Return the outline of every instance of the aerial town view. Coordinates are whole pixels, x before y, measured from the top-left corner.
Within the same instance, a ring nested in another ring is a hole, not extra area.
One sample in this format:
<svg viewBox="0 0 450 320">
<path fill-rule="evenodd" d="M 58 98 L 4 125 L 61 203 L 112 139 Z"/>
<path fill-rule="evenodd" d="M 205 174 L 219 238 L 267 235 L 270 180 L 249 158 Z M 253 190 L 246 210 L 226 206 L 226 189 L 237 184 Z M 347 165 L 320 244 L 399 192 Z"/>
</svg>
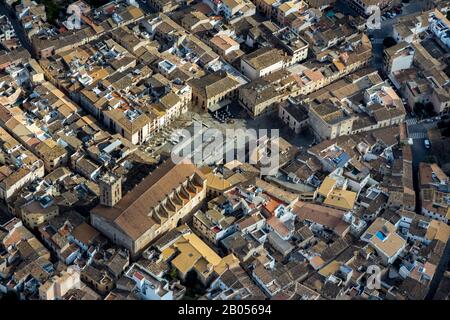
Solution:
<svg viewBox="0 0 450 320">
<path fill-rule="evenodd" d="M 0 300 L 178 300 L 211 303 L 215 300 L 257 300 L 265 302 L 247 313 L 269 313 L 270 300 L 450 300 L 450 0 L 0 0 Z"/>
</svg>

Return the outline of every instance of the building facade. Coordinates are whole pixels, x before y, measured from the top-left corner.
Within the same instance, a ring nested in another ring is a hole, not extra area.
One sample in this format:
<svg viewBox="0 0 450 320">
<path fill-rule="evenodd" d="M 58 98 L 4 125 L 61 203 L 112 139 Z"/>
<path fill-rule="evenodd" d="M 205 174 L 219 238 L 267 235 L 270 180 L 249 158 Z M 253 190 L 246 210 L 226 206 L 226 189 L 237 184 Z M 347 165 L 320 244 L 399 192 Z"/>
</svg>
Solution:
<svg viewBox="0 0 450 320">
<path fill-rule="evenodd" d="M 174 228 L 189 215 L 192 211 L 200 206 L 206 197 L 206 181 L 202 173 L 192 164 L 177 164 L 167 161 L 148 176 L 132 190 L 111 207 L 100 204 L 91 211 L 91 224 L 116 244 L 121 245 L 127 249 L 135 256 L 143 250 L 152 241 L 166 232 Z"/>
</svg>

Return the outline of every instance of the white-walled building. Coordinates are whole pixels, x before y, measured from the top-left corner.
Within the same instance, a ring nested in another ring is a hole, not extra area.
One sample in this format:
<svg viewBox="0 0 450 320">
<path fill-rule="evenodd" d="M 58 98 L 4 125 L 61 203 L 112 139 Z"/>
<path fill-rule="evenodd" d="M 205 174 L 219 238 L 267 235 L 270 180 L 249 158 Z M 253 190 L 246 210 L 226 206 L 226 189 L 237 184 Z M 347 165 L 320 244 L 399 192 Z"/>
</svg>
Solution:
<svg viewBox="0 0 450 320">
<path fill-rule="evenodd" d="M 241 72 L 246 76 L 252 80 L 276 72 L 284 67 L 284 56 L 281 50 L 270 47 L 263 47 L 245 56 L 241 61 Z"/>
</svg>

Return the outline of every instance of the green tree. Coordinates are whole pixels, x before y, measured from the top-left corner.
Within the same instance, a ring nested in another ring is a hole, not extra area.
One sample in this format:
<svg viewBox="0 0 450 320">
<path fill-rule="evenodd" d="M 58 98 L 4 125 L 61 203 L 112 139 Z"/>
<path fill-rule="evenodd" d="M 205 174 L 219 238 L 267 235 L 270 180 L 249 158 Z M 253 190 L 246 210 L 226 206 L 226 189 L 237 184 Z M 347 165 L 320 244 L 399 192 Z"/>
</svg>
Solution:
<svg viewBox="0 0 450 320">
<path fill-rule="evenodd" d="M 42 0 L 42 3 L 45 5 L 46 9 L 47 21 L 51 23 L 55 23 L 63 9 L 62 5 L 52 0 Z"/>
<path fill-rule="evenodd" d="M 170 271 L 169 275 L 172 280 L 176 279 L 178 275 L 178 273 L 176 269 L 174 268 L 173 267 Z"/>
</svg>

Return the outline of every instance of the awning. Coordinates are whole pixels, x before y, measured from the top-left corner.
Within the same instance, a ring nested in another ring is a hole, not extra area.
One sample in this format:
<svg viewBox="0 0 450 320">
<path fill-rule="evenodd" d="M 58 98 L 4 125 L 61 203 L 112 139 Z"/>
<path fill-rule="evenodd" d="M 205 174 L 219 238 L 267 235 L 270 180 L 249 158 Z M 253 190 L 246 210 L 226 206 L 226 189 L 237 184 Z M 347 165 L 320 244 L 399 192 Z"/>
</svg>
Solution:
<svg viewBox="0 0 450 320">
<path fill-rule="evenodd" d="M 224 100 L 218 102 L 218 103 L 213 104 L 207 108 L 211 112 L 215 112 L 227 106 L 231 103 L 231 100 L 229 99 L 224 99 Z"/>
</svg>

